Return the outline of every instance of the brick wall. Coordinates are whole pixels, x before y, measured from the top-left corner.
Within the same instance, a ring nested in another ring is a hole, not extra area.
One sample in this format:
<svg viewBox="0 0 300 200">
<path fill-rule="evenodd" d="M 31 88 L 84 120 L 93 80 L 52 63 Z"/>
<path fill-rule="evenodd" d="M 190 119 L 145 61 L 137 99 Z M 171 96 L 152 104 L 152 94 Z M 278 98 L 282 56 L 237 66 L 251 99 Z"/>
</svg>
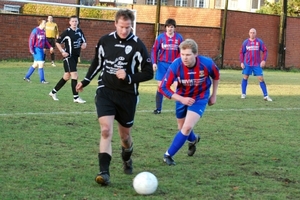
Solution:
<svg viewBox="0 0 300 200">
<path fill-rule="evenodd" d="M 269 52 L 267 63 L 267 67 L 275 67 L 277 63 L 279 28 L 280 16 L 268 15 L 235 11 L 228 11 L 225 42 L 224 57 L 224 66 L 240 67 L 239 56 L 239 52 L 241 44 L 245 39 L 249 37 L 248 33 L 250 28 L 256 28 L 258 36 L 265 42 Z M 200 9 L 201 12 L 194 12 L 194 9 L 188 9 L 184 12 L 184 8 L 173 10 L 168 8 L 168 14 L 162 12 L 161 21 L 162 25 L 167 17 L 174 17 L 179 25 L 177 27 L 177 31 L 182 34 L 184 38 L 192 38 L 199 44 L 199 53 L 207 56 L 214 57 L 219 54 L 221 39 L 221 31 L 222 13 L 220 10 Z M 1 44 L 0 59 L 13 59 L 32 58 L 28 51 L 28 38 L 32 29 L 37 26 L 36 21 L 39 17 L 47 18 L 45 16 L 21 15 L 7 14 L 0 14 L 0 26 Z M 115 30 L 114 22 L 94 19 L 82 19 L 80 25 L 86 35 L 88 44 L 88 48 L 82 52 L 82 59 L 87 60 L 92 60 L 94 53 L 94 48 L 100 36 Z M 286 40 L 286 67 L 295 67 L 300 68 L 299 56 L 300 48 L 299 44 L 300 37 L 298 37 L 300 26 L 300 18 L 287 17 Z M 143 41 L 150 52 L 155 37 L 154 28 L 155 11 L 152 10 L 151 6 L 146 6 L 143 11 L 138 10 L 138 20 L 136 33 Z M 59 25 L 60 32 L 68 27 L 68 18 L 64 17 L 55 17 L 55 22 Z M 143 15 L 148 16 L 149 22 L 142 21 Z M 56 50 L 57 59 L 61 59 L 61 55 Z M 160 25 L 160 32 L 164 31 L 164 26 Z M 183 24 L 189 22 L 188 26 Z"/>
</svg>

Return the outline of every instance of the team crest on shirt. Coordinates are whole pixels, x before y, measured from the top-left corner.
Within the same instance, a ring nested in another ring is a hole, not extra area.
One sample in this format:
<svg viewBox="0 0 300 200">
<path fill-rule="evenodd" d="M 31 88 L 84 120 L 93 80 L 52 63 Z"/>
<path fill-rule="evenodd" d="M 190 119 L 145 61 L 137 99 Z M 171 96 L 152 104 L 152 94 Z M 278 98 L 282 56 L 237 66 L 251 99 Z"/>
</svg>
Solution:
<svg viewBox="0 0 300 200">
<path fill-rule="evenodd" d="M 125 53 L 128 54 L 132 51 L 132 46 L 129 46 L 129 45 L 125 47 Z"/>
<path fill-rule="evenodd" d="M 205 75 L 203 70 L 200 70 L 199 73 L 199 78 L 203 78 Z"/>
</svg>

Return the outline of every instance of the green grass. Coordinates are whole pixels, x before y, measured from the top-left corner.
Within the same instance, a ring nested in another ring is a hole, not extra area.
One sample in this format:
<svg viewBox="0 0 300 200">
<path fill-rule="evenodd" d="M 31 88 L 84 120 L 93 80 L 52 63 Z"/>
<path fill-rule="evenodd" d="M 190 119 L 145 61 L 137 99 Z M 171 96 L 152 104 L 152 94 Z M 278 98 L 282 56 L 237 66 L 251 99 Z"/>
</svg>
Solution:
<svg viewBox="0 0 300 200">
<path fill-rule="evenodd" d="M 251 75 L 246 99 L 240 99 L 240 91 L 241 71 L 221 70 L 221 79 L 218 92 L 217 104 L 207 108 L 203 118 L 199 121 L 194 130 L 202 136 L 194 157 L 187 157 L 187 144 L 175 155 L 176 166 L 166 166 L 162 161 L 162 156 L 169 146 L 177 130 L 173 101 L 165 100 L 163 104 L 163 111 L 161 115 L 153 115 L 156 84 L 154 80 L 142 83 L 140 87 L 140 102 L 138 106 L 133 130 L 134 148 L 133 158 L 134 164 L 134 175 L 123 175 L 120 154 L 120 140 L 115 128 L 113 139 L 113 156 L 111 164 L 111 187 L 101 187 L 95 183 L 94 178 L 98 171 L 98 161 L 99 127 L 95 112 L 94 97 L 96 86 L 96 79 L 80 95 L 87 104 L 73 104 L 70 81 L 58 93 L 59 102 L 52 101 L 48 94 L 63 74 L 62 62 L 56 67 L 52 67 L 46 62 L 45 75 L 49 85 L 40 85 L 37 71 L 32 75 L 32 83 L 23 82 L 23 78 L 31 62 L 13 62 L 1 61 L 0 66 L 0 117 L 1 143 L 0 168 L 0 196 L 2 200 L 19 199 L 79 199 L 83 200 L 106 199 L 206 199 L 211 200 L 242 199 L 260 200 L 265 199 L 277 200 L 300 199 L 300 173 L 299 166 L 300 160 L 299 113 L 300 109 L 299 102 L 300 98 L 299 73 L 274 71 L 265 71 L 265 79 L 272 102 L 264 102 L 257 79 Z M 150 171 L 157 176 L 159 183 L 158 189 L 153 195 L 143 196 L 136 194 L 132 186 L 132 180 L 136 174 L 143 171 Z M 87 64 L 81 64 L 79 68 L 79 80 L 83 78 L 87 70 Z"/>
</svg>

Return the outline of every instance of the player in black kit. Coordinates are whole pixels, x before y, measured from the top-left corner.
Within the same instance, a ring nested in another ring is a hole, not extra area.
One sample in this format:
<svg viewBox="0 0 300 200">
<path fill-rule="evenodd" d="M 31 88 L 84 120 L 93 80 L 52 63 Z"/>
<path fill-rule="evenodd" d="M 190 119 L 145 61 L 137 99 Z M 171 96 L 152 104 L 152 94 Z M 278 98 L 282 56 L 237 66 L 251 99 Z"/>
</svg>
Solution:
<svg viewBox="0 0 300 200">
<path fill-rule="evenodd" d="M 64 58 L 64 70 L 65 72 L 63 76 L 49 94 L 53 100 L 58 101 L 57 93 L 65 84 L 71 77 L 71 85 L 73 96 L 73 103 L 85 103 L 86 101 L 80 98 L 76 89 L 78 77 L 77 69 L 78 59 L 80 55 L 81 49 L 85 49 L 87 45 L 85 37 L 82 30 L 78 26 L 79 21 L 77 16 L 71 16 L 69 21 L 70 27 L 65 30 L 59 37 L 56 41 L 56 45 Z M 65 49 L 62 48 L 61 44 L 64 44 Z"/>
<path fill-rule="evenodd" d="M 127 9 L 121 9 L 116 13 L 115 20 L 116 31 L 101 37 L 96 47 L 95 57 L 83 81 L 79 82 L 76 87 L 77 91 L 82 91 L 83 87 L 87 86 L 99 71 L 98 86 L 96 92 L 95 100 L 101 132 L 101 136 L 98 155 L 100 171 L 94 180 L 99 184 L 107 186 L 110 182 L 110 175 L 109 168 L 112 157 L 112 147 L 111 143 L 113 134 L 113 126 L 114 118 L 118 123 L 118 129 L 121 141 L 121 147 L 122 149 L 121 156 L 123 163 L 124 174 L 132 174 L 133 169 L 131 155 L 133 151 L 133 144 L 131 134 L 131 128 L 134 122 L 134 117 L 138 100 L 138 91 L 139 83 L 153 78 L 153 72 L 151 60 L 147 50 L 145 46 L 141 40 L 131 32 L 135 18 L 133 12 Z"/>
</svg>

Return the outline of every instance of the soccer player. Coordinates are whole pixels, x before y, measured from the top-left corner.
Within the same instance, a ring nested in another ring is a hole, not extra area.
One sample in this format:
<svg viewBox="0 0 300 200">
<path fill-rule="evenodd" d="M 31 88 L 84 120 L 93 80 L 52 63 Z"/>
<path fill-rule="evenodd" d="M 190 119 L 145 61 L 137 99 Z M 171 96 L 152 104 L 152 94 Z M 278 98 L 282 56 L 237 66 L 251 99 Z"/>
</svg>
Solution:
<svg viewBox="0 0 300 200">
<path fill-rule="evenodd" d="M 47 20 L 45 31 L 46 29 L 46 37 L 48 41 L 51 45 L 54 49 L 55 48 L 56 42 L 56 38 L 57 40 L 59 36 L 58 25 L 54 22 L 53 21 L 53 16 L 49 15 L 51 16 L 48 16 L 48 22 Z M 51 64 L 54 68 L 56 66 L 54 60 L 55 62 L 55 55 L 53 50 L 52 54 L 50 51 L 51 60 Z"/>
<path fill-rule="evenodd" d="M 180 54 L 179 45 L 183 40 L 183 38 L 179 33 L 175 32 L 176 25 L 176 21 L 173 19 L 167 19 L 165 23 L 166 32 L 159 35 L 158 35 L 157 39 L 156 39 L 151 51 L 151 57 L 153 65 L 153 70 L 156 71 L 155 78 L 156 81 L 157 79 L 158 86 L 158 88 L 160 84 L 162 80 L 162 79 L 170 65 Z M 153 113 L 156 114 L 160 114 L 162 109 L 163 95 L 162 95 L 157 88 L 155 102 L 156 100 L 156 108 Z M 176 83 L 175 81 L 174 86 L 176 89 Z"/>
<path fill-rule="evenodd" d="M 246 92 L 248 81 L 249 76 L 253 74 L 253 75 L 257 77 L 260 83 L 260 86 L 262 90 L 265 102 L 266 101 L 272 101 L 272 100 L 268 95 L 266 84 L 263 77 L 263 67 L 265 67 L 268 54 L 267 48 L 262 40 L 258 38 L 256 38 L 256 30 L 252 27 L 249 32 L 250 37 L 243 42 L 242 45 L 240 52 L 240 59 L 243 77 L 241 84 L 241 89 L 242 91 L 241 98 L 244 99 L 246 98 Z M 262 58 L 261 55 L 261 51 L 262 53 Z"/>
<path fill-rule="evenodd" d="M 101 37 L 96 47 L 95 56 L 83 81 L 78 83 L 76 89 L 80 91 L 91 82 L 92 79 L 100 72 L 98 80 L 98 87 L 96 91 L 95 102 L 101 132 L 101 136 L 98 155 L 100 172 L 96 176 L 95 180 L 98 184 L 107 185 L 110 183 L 110 173 L 109 169 L 112 156 L 112 146 L 113 128 L 114 120 L 118 121 L 118 129 L 121 142 L 121 156 L 123 163 L 123 170 L 125 174 L 133 174 L 132 160 L 131 156 L 133 151 L 133 143 L 131 133 L 131 127 L 133 126 L 136 107 L 139 100 L 138 91 L 139 83 L 149 80 L 153 78 L 153 72 L 151 59 L 143 42 L 135 35 L 131 31 L 135 17 L 133 12 L 127 9 L 120 9 L 115 16 L 115 23 L 116 31 L 108 34 Z"/>
<path fill-rule="evenodd" d="M 30 66 L 27 73 L 23 79 L 24 81 L 31 82 L 30 77 L 38 66 L 38 71 L 40 78 L 40 82 L 43 84 L 49 84 L 47 83 L 49 82 L 45 81 L 44 72 L 44 48 L 49 48 L 51 53 L 52 51 L 53 53 L 53 48 L 46 39 L 45 30 L 46 20 L 42 19 L 39 19 L 38 22 L 39 26 L 33 29 L 30 35 L 29 40 L 29 50 L 30 52 L 33 56 L 34 61 L 32 65 L 33 66 Z"/>
<path fill-rule="evenodd" d="M 64 66 L 64 70 L 65 72 L 63 76 L 49 94 L 53 100 L 58 101 L 57 93 L 65 84 L 71 77 L 71 85 L 73 96 L 73 103 L 85 103 L 86 101 L 80 98 L 76 89 L 78 77 L 77 69 L 78 59 L 80 55 L 81 49 L 85 49 L 87 45 L 85 36 L 82 30 L 78 26 L 79 21 L 77 16 L 71 16 L 69 21 L 70 27 L 65 30 L 59 37 L 56 41 L 56 45 L 64 58 L 63 60 Z M 61 45 L 63 42 L 65 49 L 63 49 Z"/>
<path fill-rule="evenodd" d="M 211 58 L 198 55 L 198 45 L 193 39 L 187 39 L 179 45 L 181 58 L 177 58 L 170 66 L 165 75 L 159 89 L 162 94 L 169 99 L 172 99 L 176 101 L 176 113 L 178 128 L 179 130 L 175 136 L 169 148 L 164 155 L 163 159 L 166 164 L 171 165 L 176 165 L 173 157 L 179 149 L 183 146 L 186 141 L 188 141 L 188 156 L 192 156 L 196 150 L 196 145 L 200 140 L 200 136 L 194 133 L 193 128 L 203 115 L 206 108 L 207 104 L 210 106 L 216 103 L 217 94 L 217 90 L 219 82 L 219 70 Z M 177 80 L 178 84 L 175 93 L 171 88 L 172 83 Z M 210 96 L 210 88 L 212 84 L 212 93 Z"/>
</svg>

